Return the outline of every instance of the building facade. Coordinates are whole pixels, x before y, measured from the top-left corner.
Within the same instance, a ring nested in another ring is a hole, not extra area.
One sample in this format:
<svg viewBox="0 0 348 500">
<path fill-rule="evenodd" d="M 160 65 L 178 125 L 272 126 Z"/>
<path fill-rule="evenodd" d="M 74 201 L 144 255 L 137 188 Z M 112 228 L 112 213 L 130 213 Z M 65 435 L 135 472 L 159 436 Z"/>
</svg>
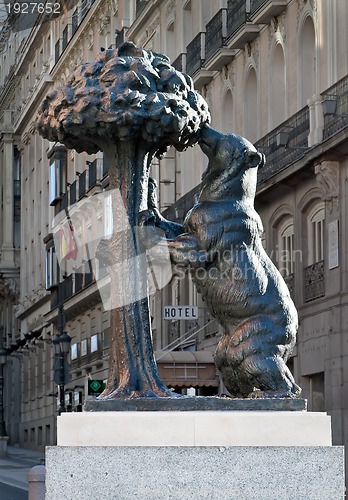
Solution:
<svg viewBox="0 0 348 500">
<path fill-rule="evenodd" d="M 167 0 L 63 2 L 60 12 L 48 18 L 39 18 L 33 28 L 18 30 L 15 15 L 2 30 L 0 50 L 0 113 L 1 131 L 0 158 L 3 192 L 1 211 L 0 309 L 2 315 L 3 341 L 10 351 L 6 368 L 7 392 L 7 422 L 12 414 L 21 422 L 18 436 L 8 423 L 11 440 L 32 448 L 54 443 L 56 410 L 52 341 L 59 325 L 58 305 L 63 300 L 68 334 L 72 337 L 70 363 L 71 379 L 66 385 L 66 401 L 69 409 L 77 411 L 86 396 L 86 380 L 103 380 L 107 377 L 110 334 L 109 317 L 100 297 L 98 284 L 104 273 L 91 252 L 77 261 L 70 260 L 66 268 L 57 266 L 57 241 L 54 236 L 54 223 L 61 212 L 69 212 L 83 232 L 92 236 L 107 222 L 103 204 L 92 203 L 108 191 L 108 172 L 101 153 L 94 155 L 80 154 L 40 138 L 34 128 L 37 107 L 47 92 L 63 83 L 79 63 L 94 60 L 101 49 L 116 48 L 126 39 L 151 50 L 168 54 L 177 69 L 189 74 L 210 107 L 213 127 L 225 132 L 232 131 L 248 138 L 268 158 L 259 175 L 256 206 L 264 223 L 264 246 L 283 274 L 301 317 L 297 345 L 289 363 L 312 411 L 326 411 L 332 416 L 334 444 L 346 444 L 348 437 L 348 413 L 346 393 L 348 389 L 347 299 L 348 295 L 347 223 L 348 115 L 348 6 L 339 0 Z M 197 394 L 213 394 L 223 389 L 213 365 L 212 354 L 222 332 L 208 313 L 188 276 L 174 277 L 167 286 L 150 297 L 154 345 L 161 375 L 168 385 L 182 392 L 193 387 Z M 152 175 L 157 179 L 160 208 L 171 220 L 181 220 L 194 203 L 207 162 L 197 146 L 181 153 L 173 149 L 152 164 Z M 189 320 L 164 317 L 165 306 L 192 306 L 195 312 Z"/>
</svg>

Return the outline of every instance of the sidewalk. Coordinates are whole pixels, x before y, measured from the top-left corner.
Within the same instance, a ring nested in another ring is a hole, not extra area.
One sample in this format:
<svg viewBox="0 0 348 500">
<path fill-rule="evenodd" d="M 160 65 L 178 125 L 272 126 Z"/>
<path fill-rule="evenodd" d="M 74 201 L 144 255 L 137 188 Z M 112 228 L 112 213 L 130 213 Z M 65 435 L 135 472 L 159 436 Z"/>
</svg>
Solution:
<svg viewBox="0 0 348 500">
<path fill-rule="evenodd" d="M 27 474 L 30 469 L 36 465 L 44 464 L 44 452 L 39 452 L 25 449 L 13 446 L 7 446 L 7 456 L 0 457 L 0 482 L 24 490 L 28 490 Z"/>
</svg>

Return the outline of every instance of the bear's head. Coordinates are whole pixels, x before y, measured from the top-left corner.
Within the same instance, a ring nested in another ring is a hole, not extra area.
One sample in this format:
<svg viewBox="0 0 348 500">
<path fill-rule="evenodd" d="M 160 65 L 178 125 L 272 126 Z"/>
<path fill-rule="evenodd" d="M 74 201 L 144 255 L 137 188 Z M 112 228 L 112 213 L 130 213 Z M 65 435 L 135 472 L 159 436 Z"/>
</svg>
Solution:
<svg viewBox="0 0 348 500">
<path fill-rule="evenodd" d="M 262 167 L 265 162 L 264 155 L 258 152 L 254 146 L 246 139 L 233 133 L 225 135 L 215 130 L 208 126 L 204 126 L 201 131 L 199 142 L 201 149 L 207 156 L 209 160 L 208 166 L 202 176 L 202 184 L 214 192 L 218 187 L 224 191 L 229 188 L 233 189 L 236 195 L 241 194 L 237 191 L 246 189 L 246 184 L 254 184 L 256 188 L 257 172 L 257 167 Z"/>
</svg>

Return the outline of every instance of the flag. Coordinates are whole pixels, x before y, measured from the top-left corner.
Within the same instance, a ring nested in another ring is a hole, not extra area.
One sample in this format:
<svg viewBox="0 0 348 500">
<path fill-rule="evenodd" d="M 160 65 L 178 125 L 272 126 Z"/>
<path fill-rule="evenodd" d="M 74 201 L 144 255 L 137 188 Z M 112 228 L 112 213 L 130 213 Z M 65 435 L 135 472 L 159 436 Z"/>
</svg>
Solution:
<svg viewBox="0 0 348 500">
<path fill-rule="evenodd" d="M 70 260 L 68 259 L 76 260 L 77 254 L 78 253 L 77 246 L 75 241 L 73 227 L 71 221 L 68 221 L 66 224 L 61 226 L 60 231 L 60 259 L 63 260 Z"/>
</svg>

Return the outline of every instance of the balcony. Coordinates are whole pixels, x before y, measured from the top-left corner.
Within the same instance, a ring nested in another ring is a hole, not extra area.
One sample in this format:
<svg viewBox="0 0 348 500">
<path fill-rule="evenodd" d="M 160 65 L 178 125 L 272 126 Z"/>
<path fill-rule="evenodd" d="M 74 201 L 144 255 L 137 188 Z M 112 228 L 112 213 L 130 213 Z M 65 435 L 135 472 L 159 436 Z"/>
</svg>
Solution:
<svg viewBox="0 0 348 500">
<path fill-rule="evenodd" d="M 205 42 L 201 43 L 204 38 L 204 33 L 199 33 L 190 43 L 187 47 L 186 72 L 191 76 L 201 68 L 203 63 L 204 57 L 203 48 Z"/>
<path fill-rule="evenodd" d="M 320 261 L 305 268 L 304 271 L 304 302 L 309 302 L 318 298 L 325 296 L 325 280 L 324 261 Z"/>
<path fill-rule="evenodd" d="M 253 23 L 265 24 L 269 24 L 272 18 L 276 17 L 282 13 L 286 8 L 289 0 L 251 0 L 251 8 L 250 17 Z"/>
<path fill-rule="evenodd" d="M 172 62 L 172 66 L 178 71 L 181 72 L 186 73 L 186 53 L 182 53 Z"/>
<path fill-rule="evenodd" d="M 228 0 L 227 13 L 227 35 L 228 39 L 227 44 L 228 48 L 233 49 L 243 49 L 246 43 L 250 42 L 256 38 L 259 32 L 259 26 L 250 22 L 249 14 L 246 11 L 246 4 L 245 0 Z"/>
<path fill-rule="evenodd" d="M 87 172 L 86 170 L 80 174 L 79 177 L 79 186 L 78 190 L 79 194 L 79 199 L 83 198 L 86 194 L 86 184 L 87 176 Z"/>
<path fill-rule="evenodd" d="M 227 33 L 227 9 L 221 9 L 206 26 L 205 47 L 205 60 L 206 58 L 205 66 L 207 70 L 212 70 L 216 71 L 220 70 L 233 59 L 235 52 L 232 50 L 224 46 Z"/>
<path fill-rule="evenodd" d="M 140 14 L 145 8 L 148 3 L 148 0 L 136 0 L 136 16 L 137 18 Z"/>
<path fill-rule="evenodd" d="M 202 67 L 204 62 L 205 56 L 205 33 L 199 33 L 190 43 L 187 47 L 186 71 L 193 79 L 196 88 L 199 89 L 208 84 L 212 80 L 214 73 L 203 68 Z"/>
<path fill-rule="evenodd" d="M 78 8 L 73 12 L 72 17 L 72 36 L 74 35 L 77 30 L 79 25 L 78 21 L 78 17 L 79 13 L 78 12 Z"/>
<path fill-rule="evenodd" d="M 348 74 L 322 94 L 323 99 L 333 100 L 336 101 L 335 112 L 331 114 L 324 115 L 324 127 L 323 138 L 324 140 L 332 136 L 343 129 L 347 127 L 348 123 Z"/>
<path fill-rule="evenodd" d="M 56 64 L 61 54 L 61 39 L 58 39 L 58 40 L 55 45 L 55 62 Z"/>
<path fill-rule="evenodd" d="M 116 42 L 115 44 L 116 48 L 118 48 L 127 40 L 126 36 L 126 32 L 128 28 L 125 28 L 125 26 L 122 30 L 117 32 L 116 38 Z"/>
<path fill-rule="evenodd" d="M 280 125 L 275 129 L 255 143 L 255 147 L 266 156 L 266 163 L 264 167 L 259 170 L 258 179 L 258 183 L 262 183 L 266 180 L 282 170 L 303 156 L 308 149 L 308 137 L 310 129 L 309 118 L 309 110 L 307 106 L 301 110 Z M 289 140 L 286 148 L 277 145 L 277 135 L 285 130 L 289 135 Z"/>
<path fill-rule="evenodd" d="M 75 181 L 70 185 L 69 192 L 69 202 L 70 206 L 76 203 L 77 199 L 77 181 Z"/>
<path fill-rule="evenodd" d="M 291 298 L 294 299 L 294 295 L 295 283 L 294 275 L 293 273 L 284 277 L 284 280 L 289 290 Z"/>
</svg>

